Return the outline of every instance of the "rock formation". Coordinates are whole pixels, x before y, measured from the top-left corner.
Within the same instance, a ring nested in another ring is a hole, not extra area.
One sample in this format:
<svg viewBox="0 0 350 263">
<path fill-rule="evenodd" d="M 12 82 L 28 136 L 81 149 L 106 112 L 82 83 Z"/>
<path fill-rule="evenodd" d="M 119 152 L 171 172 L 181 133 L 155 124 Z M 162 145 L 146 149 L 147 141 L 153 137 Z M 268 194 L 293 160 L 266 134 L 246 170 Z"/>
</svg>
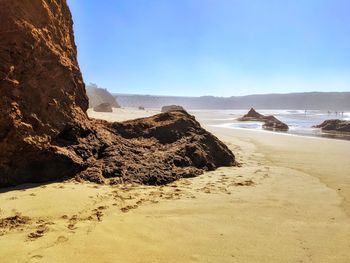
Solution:
<svg viewBox="0 0 350 263">
<path fill-rule="evenodd" d="M 73 35 L 71 15 L 65 1 L 43 1 L 39 0 L 27 1 L 19 1 L 1 0 L 0 5 L 0 88 L 0 185 L 16 184 L 22 182 L 56 178 L 63 173 L 73 173 L 74 169 L 67 151 L 51 144 L 51 140 L 69 127 L 78 127 L 85 130 L 88 119 L 86 113 L 88 106 L 88 99 L 85 92 L 84 85 L 76 57 L 76 48 Z"/>
<path fill-rule="evenodd" d="M 91 120 L 87 117 L 88 101 L 79 67 L 77 62 L 71 15 L 65 0 L 39 0 L 23 1 L 1 0 L 0 5 L 0 87 L 0 187 L 29 182 L 42 182 L 50 180 L 75 177 L 100 182 L 118 183 L 123 182 L 139 182 L 149 184 L 162 184 L 184 177 L 194 176 L 206 170 L 212 170 L 219 166 L 235 165 L 235 158 L 231 151 L 215 137 L 201 128 L 194 118 L 185 112 L 171 112 L 144 119 L 122 123 L 112 123 L 96 120 Z"/>
<path fill-rule="evenodd" d="M 254 110 L 256 109 L 251 108 L 247 114 L 242 117 L 237 119 L 239 121 L 255 121 L 264 122 L 263 126 L 261 126 L 265 129 L 269 130 L 282 131 L 286 131 L 289 129 L 288 125 L 282 122 L 273 116 L 266 116 L 259 113 Z"/>
<path fill-rule="evenodd" d="M 93 108 L 103 103 L 108 103 L 114 108 L 120 108 L 120 106 L 117 101 L 115 97 L 110 93 L 106 89 L 100 88 L 95 84 L 90 83 L 90 84 L 86 86 L 86 89 L 87 95 L 89 99 L 89 108 Z"/>
<path fill-rule="evenodd" d="M 144 110 L 146 109 L 142 106 L 139 106 L 138 109 L 140 110 Z"/>
<path fill-rule="evenodd" d="M 230 166 L 235 164 L 235 157 L 228 148 L 214 136 L 203 129 L 194 117 L 183 111 L 164 113 L 147 118 L 128 121 L 121 123 L 111 123 L 96 121 L 95 127 L 99 128 L 99 133 L 104 135 L 102 142 L 98 144 L 99 149 L 87 148 L 84 144 L 73 147 L 75 152 L 78 152 L 87 159 L 93 158 L 91 164 L 87 174 L 85 171 L 77 175 L 84 178 L 86 174 L 90 178 L 92 170 L 95 178 L 101 179 L 114 177 L 111 182 L 140 182 L 146 184 L 164 184 L 180 178 L 196 176 L 206 170 L 212 170 L 220 166 Z M 91 140 L 87 138 L 83 140 Z"/>
<path fill-rule="evenodd" d="M 182 106 L 176 105 L 167 105 L 169 106 L 164 106 L 161 108 L 161 112 L 177 111 L 185 111 L 185 110 Z"/>
<path fill-rule="evenodd" d="M 334 119 L 330 120 L 326 120 L 320 124 L 312 127 L 319 128 L 320 128 L 324 131 L 328 131 L 343 132 L 349 132 L 350 134 L 350 121 L 341 120 L 337 119 Z"/>
<path fill-rule="evenodd" d="M 97 112 L 113 112 L 113 110 L 110 104 L 108 103 L 102 103 L 98 105 L 93 108 L 94 111 Z"/>
</svg>

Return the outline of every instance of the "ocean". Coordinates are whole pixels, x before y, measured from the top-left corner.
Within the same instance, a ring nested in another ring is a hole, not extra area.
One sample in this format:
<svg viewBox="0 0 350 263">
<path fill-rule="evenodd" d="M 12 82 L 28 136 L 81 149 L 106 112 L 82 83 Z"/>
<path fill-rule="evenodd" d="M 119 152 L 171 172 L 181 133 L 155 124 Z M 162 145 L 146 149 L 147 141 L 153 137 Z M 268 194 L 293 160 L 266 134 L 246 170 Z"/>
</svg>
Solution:
<svg viewBox="0 0 350 263">
<path fill-rule="evenodd" d="M 274 116 L 289 126 L 289 132 L 277 132 L 279 133 L 294 134 L 294 135 L 323 137 L 350 140 L 350 135 L 346 134 L 342 134 L 323 132 L 318 128 L 313 128 L 312 126 L 320 124 L 325 120 L 332 119 L 350 120 L 350 112 L 331 112 L 319 110 L 297 110 L 256 110 L 261 114 Z M 249 109 L 243 110 L 222 110 L 212 111 L 213 114 L 207 115 L 206 121 L 212 121 L 213 126 L 230 128 L 235 129 L 240 129 L 263 130 L 262 126 L 263 122 L 240 122 L 235 120 L 247 113 Z M 194 114 L 201 111 L 193 111 Z"/>
</svg>

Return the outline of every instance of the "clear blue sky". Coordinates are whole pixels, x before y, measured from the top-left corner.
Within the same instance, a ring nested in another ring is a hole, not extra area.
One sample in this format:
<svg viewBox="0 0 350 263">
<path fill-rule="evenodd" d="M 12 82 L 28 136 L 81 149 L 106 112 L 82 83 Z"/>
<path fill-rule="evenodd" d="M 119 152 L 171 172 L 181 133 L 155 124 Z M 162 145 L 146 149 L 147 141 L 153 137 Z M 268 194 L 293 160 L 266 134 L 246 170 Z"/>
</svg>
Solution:
<svg viewBox="0 0 350 263">
<path fill-rule="evenodd" d="M 123 93 L 197 96 L 204 95 L 231 96 L 262 93 L 279 93 L 311 91 L 350 91 L 350 0 L 100 0 L 68 0 L 73 15 L 76 43 L 78 47 L 78 58 L 85 82 L 93 82 L 113 92 Z"/>
</svg>

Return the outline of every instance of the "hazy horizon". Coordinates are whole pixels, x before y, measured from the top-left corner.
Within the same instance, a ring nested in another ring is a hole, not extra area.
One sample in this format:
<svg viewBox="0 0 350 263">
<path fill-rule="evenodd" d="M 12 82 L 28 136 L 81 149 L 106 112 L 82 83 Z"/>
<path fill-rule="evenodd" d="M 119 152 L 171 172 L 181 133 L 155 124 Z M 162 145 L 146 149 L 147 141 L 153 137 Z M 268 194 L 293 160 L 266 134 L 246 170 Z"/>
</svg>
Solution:
<svg viewBox="0 0 350 263">
<path fill-rule="evenodd" d="M 296 92 L 289 92 L 281 93 L 283 92 L 267 93 L 259 93 L 240 95 L 221 96 L 215 95 L 192 95 L 194 96 L 188 95 L 190 96 L 182 95 L 170 95 L 166 94 L 160 95 L 162 94 L 137 93 L 133 93 L 115 92 L 109 90 L 109 89 L 102 87 L 98 86 L 98 88 L 106 89 L 106 90 L 112 94 L 116 95 L 120 94 L 120 95 L 141 96 L 149 96 L 170 97 L 187 97 L 191 98 L 208 97 L 226 98 L 235 97 L 259 96 L 278 95 L 284 95 L 301 94 L 306 93 L 304 94 L 317 93 L 350 93 L 350 91 L 316 91 Z M 85 85 L 88 86 L 92 83 Z"/>
<path fill-rule="evenodd" d="M 306 92 L 333 92 L 350 91 L 350 17 L 346 14 L 350 7 L 350 3 L 344 0 L 274 1 L 212 0 L 166 1 L 118 1 L 88 2 L 80 0 L 69 0 L 74 22 L 75 37 L 78 50 L 78 60 L 86 83 L 93 82 L 114 93 L 161 95 L 177 96 L 221 96 L 225 97 L 258 94 Z"/>
</svg>

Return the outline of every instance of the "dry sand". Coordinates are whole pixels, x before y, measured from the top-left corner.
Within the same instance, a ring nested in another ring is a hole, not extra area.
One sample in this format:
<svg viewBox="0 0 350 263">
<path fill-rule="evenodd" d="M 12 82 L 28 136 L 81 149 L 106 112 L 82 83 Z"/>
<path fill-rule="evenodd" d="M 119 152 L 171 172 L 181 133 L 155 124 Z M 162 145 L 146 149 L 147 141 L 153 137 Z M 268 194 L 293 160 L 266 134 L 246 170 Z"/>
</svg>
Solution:
<svg viewBox="0 0 350 263">
<path fill-rule="evenodd" d="M 243 167 L 222 168 L 193 179 L 184 179 L 167 186 L 159 187 L 150 187 L 134 185 L 106 186 L 87 183 L 82 184 L 71 181 L 44 185 L 28 185 L 15 189 L 0 190 L 0 262 L 212 262 L 350 262 L 350 142 L 334 140 L 281 135 L 273 133 L 217 128 L 207 125 L 205 113 L 196 113 L 204 126 L 228 144 L 235 153 Z M 111 120 L 123 120 L 156 113 L 156 111 L 140 111 L 132 109 L 118 109 L 112 114 L 89 113 L 94 117 L 99 117 Z"/>
<path fill-rule="evenodd" d="M 93 118 L 102 119 L 112 122 L 115 121 L 125 121 L 127 120 L 140 118 L 147 117 L 160 113 L 161 112 L 155 109 L 150 109 L 148 108 L 144 110 L 140 110 L 136 108 L 113 108 L 113 113 L 105 112 L 107 113 L 101 112 L 95 112 L 92 108 L 88 109 L 88 113 L 89 117 Z"/>
</svg>

